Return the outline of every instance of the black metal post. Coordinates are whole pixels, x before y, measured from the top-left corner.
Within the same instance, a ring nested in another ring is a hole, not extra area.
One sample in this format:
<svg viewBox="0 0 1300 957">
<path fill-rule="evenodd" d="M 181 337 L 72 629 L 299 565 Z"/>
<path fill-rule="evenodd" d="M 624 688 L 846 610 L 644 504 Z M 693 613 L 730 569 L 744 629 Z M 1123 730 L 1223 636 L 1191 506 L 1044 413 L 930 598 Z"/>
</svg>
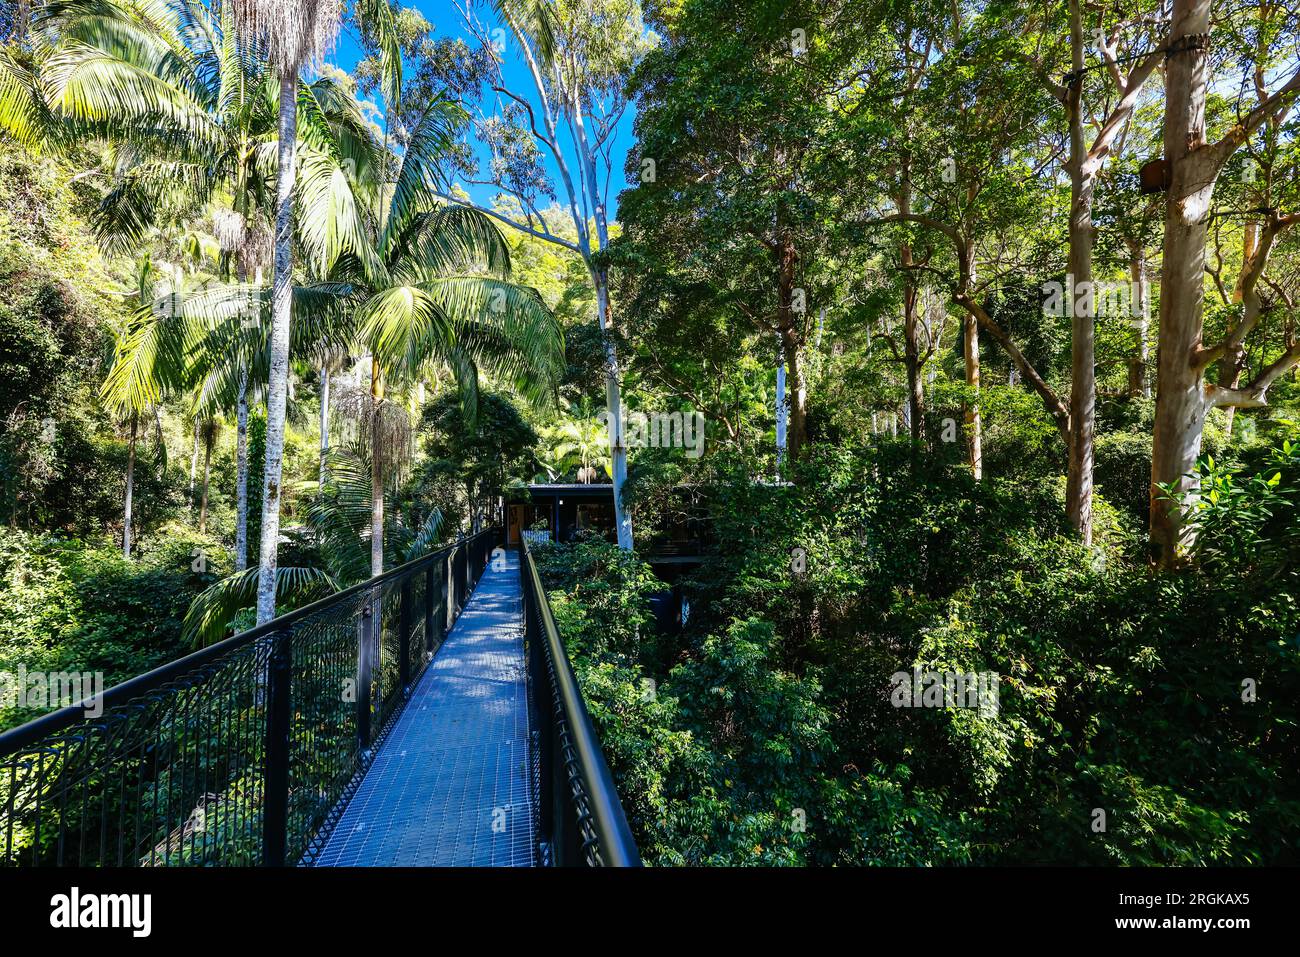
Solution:
<svg viewBox="0 0 1300 957">
<path fill-rule="evenodd" d="M 263 821 L 263 866 L 282 867 L 286 862 L 288 819 L 292 665 L 291 654 L 292 630 L 276 635 L 268 665 L 265 790 Z"/>
</svg>

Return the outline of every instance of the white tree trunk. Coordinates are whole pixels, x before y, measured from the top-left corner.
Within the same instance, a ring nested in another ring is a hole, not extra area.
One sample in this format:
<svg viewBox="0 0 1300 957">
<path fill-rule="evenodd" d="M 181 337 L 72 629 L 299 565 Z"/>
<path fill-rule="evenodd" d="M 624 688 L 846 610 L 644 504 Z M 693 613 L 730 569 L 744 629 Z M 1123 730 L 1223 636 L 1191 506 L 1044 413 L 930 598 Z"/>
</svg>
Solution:
<svg viewBox="0 0 1300 957">
<path fill-rule="evenodd" d="M 974 478 L 978 481 L 982 479 L 982 424 L 980 406 L 978 401 L 980 388 L 980 358 L 978 332 L 978 321 L 972 313 L 967 312 L 963 319 L 963 350 L 966 385 L 973 391 L 974 397 L 968 404 L 965 411 L 965 418 L 967 430 L 968 460 Z"/>
<path fill-rule="evenodd" d="M 189 470 L 189 488 L 188 511 L 192 518 L 195 501 L 194 497 L 200 441 L 199 430 L 199 419 L 197 414 L 194 419 L 192 452 Z"/>
<path fill-rule="evenodd" d="M 237 406 L 236 473 L 236 497 L 235 570 L 240 571 L 248 567 L 248 421 L 249 416 L 248 395 L 248 372 L 245 368 L 241 374 Z"/>
<path fill-rule="evenodd" d="M 1132 317 L 1137 339 L 1135 357 L 1130 361 L 1129 374 L 1129 395 L 1150 398 L 1150 386 L 1147 371 L 1149 359 L 1149 315 L 1150 299 L 1145 252 L 1139 244 L 1131 244 L 1130 249 L 1130 286 L 1135 295 L 1135 300 Z"/>
<path fill-rule="evenodd" d="M 292 300 L 292 197 L 295 175 L 296 121 L 296 76 L 289 75 L 281 78 L 280 84 L 276 227 L 265 449 L 265 459 L 257 605 L 257 624 L 263 624 L 275 617 L 282 472 L 288 393 L 290 331 Z"/>
<path fill-rule="evenodd" d="M 1086 544 L 1091 544 L 1095 413 L 1096 401 L 1095 361 L 1095 320 L 1096 298 L 1092 290 L 1094 229 L 1091 218 L 1097 164 L 1092 162 L 1085 139 L 1085 119 L 1082 99 L 1084 56 L 1083 26 L 1079 0 L 1070 0 L 1071 40 L 1074 80 L 1067 86 L 1066 109 L 1069 122 L 1071 201 L 1068 231 L 1069 246 L 1068 269 L 1073 281 L 1071 296 L 1071 384 L 1069 401 L 1068 464 L 1066 496 L 1067 518 Z"/>
<path fill-rule="evenodd" d="M 786 392 L 786 369 L 784 361 L 780 359 L 777 369 L 776 392 L 776 459 L 778 478 L 785 458 L 787 443 L 788 410 Z"/>
<path fill-rule="evenodd" d="M 204 459 L 202 479 L 200 513 L 198 529 L 200 533 L 206 534 L 210 483 L 210 472 L 212 449 L 214 442 L 214 432 L 213 423 L 209 420 L 204 441 Z"/>
<path fill-rule="evenodd" d="M 1182 509 L 1158 486 L 1172 486 L 1179 495 L 1195 497 L 1197 483 L 1191 474 L 1198 456 L 1208 406 L 1201 370 L 1193 361 L 1202 339 L 1204 263 L 1209 210 L 1217 172 L 1204 157 L 1203 139 L 1207 88 L 1207 55 L 1205 49 L 1183 49 L 1168 56 L 1166 71 L 1165 157 L 1171 166 L 1171 183 L 1166 198 L 1160 304 L 1156 414 L 1154 427 L 1150 500 L 1150 529 L 1153 560 L 1166 567 L 1176 564 L 1184 536 Z M 1190 36 L 1210 33 L 1210 0 L 1175 0 L 1170 38 L 1177 43 Z"/>
<path fill-rule="evenodd" d="M 323 492 L 327 476 L 327 459 L 329 447 L 329 428 L 330 374 L 327 364 L 322 364 L 320 371 L 320 420 L 319 424 L 320 442 L 319 489 Z"/>
<path fill-rule="evenodd" d="M 372 357 L 371 387 L 372 391 L 371 441 L 372 487 L 371 512 L 371 576 L 377 576 L 383 573 L 384 565 L 384 484 L 382 434 L 380 408 L 383 398 L 382 375 L 376 358 Z"/>
<path fill-rule="evenodd" d="M 131 559 L 132 533 L 134 473 L 136 454 L 138 416 L 133 412 L 131 417 L 125 487 L 124 506 L 123 554 L 126 559 Z"/>
</svg>

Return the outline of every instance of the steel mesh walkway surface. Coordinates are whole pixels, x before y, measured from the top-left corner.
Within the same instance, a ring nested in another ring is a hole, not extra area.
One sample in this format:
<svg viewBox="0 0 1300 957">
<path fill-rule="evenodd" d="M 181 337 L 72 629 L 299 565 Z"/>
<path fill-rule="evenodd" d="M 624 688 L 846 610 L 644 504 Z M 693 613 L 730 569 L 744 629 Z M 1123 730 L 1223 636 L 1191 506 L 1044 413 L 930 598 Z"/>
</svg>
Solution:
<svg viewBox="0 0 1300 957">
<path fill-rule="evenodd" d="M 316 866 L 531 866 L 535 865 L 526 673 L 522 629 L 522 598 L 517 555 L 508 551 L 502 561 L 489 562 L 470 600 L 418 685 L 316 860 Z"/>
</svg>

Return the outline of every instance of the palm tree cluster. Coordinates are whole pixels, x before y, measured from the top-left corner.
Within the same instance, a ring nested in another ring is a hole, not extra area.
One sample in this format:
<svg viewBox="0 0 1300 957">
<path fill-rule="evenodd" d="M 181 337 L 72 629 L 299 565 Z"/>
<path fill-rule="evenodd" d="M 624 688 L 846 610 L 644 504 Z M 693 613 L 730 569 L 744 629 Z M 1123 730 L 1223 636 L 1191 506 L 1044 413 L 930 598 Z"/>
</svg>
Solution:
<svg viewBox="0 0 1300 957">
<path fill-rule="evenodd" d="M 206 525 L 210 454 L 223 420 L 233 416 L 237 433 L 235 574 L 196 605 L 192 631 L 202 640 L 217 637 L 236 613 L 255 604 L 259 624 L 274 616 L 277 606 L 384 570 L 385 496 L 400 479 L 410 444 L 412 399 L 430 380 L 454 383 L 466 417 L 475 415 L 479 376 L 486 375 L 539 403 L 552 393 L 564 364 L 561 329 L 536 290 L 511 282 L 509 246 L 486 214 L 439 198 L 450 189 L 440 169 L 466 116 L 461 106 L 437 98 L 426 105 L 415 127 L 391 138 L 366 119 L 347 82 L 317 70 L 339 30 L 344 5 L 338 0 L 52 0 L 33 9 L 29 43 L 0 52 L 0 128 L 30 149 L 98 159 L 84 173 L 106 182 L 93 222 L 104 252 L 131 267 L 135 302 L 122 328 L 100 397 L 126 426 L 133 464 L 136 443 L 164 401 L 181 401 L 194 428 L 193 475 L 204 447 L 198 525 Z M 295 368 L 318 373 L 322 406 L 320 482 L 310 521 L 333 567 L 313 570 L 278 567 L 286 420 Z M 391 108 L 401 93 L 401 57 L 388 0 L 356 0 L 355 19 L 383 53 L 385 97 Z M 370 388 L 355 390 L 339 410 L 355 427 L 355 442 L 329 449 L 330 376 L 349 366 L 367 369 Z M 249 411 L 260 403 L 266 411 L 259 542 L 249 542 Z M 441 518 L 430 514 L 420 527 L 401 532 L 394 555 L 408 558 L 441 535 Z M 132 475 L 128 464 L 123 550 L 130 557 Z"/>
</svg>

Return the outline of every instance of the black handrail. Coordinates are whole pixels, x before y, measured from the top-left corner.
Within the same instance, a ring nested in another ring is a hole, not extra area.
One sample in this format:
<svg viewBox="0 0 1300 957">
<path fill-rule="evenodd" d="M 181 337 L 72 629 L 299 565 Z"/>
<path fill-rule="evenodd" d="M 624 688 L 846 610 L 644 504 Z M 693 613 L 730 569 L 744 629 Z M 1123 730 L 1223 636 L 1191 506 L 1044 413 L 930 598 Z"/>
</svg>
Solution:
<svg viewBox="0 0 1300 957">
<path fill-rule="evenodd" d="M 312 858 L 396 717 L 407 694 L 453 624 L 499 537 L 490 529 L 110 688 L 98 697 L 58 710 L 0 735 L 0 865 L 91 865 L 284 864 Z"/>
<path fill-rule="evenodd" d="M 538 830 L 543 839 L 543 864 L 641 867 L 639 852 L 555 622 L 525 535 L 521 544 L 527 659 L 540 774 L 537 783 Z"/>
</svg>

